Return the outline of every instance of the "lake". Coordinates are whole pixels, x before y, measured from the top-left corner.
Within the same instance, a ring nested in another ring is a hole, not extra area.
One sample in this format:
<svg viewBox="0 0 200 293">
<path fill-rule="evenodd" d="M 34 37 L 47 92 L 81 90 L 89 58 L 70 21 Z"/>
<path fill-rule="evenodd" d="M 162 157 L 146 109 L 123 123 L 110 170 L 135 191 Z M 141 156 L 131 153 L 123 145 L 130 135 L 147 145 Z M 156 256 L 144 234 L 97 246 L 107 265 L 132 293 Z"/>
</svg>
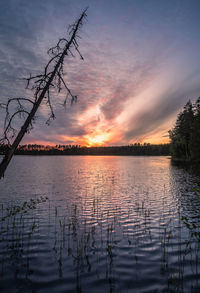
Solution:
<svg viewBox="0 0 200 293">
<path fill-rule="evenodd" d="M 200 178 L 190 174 L 183 169 L 171 165 L 170 158 L 166 157 L 102 156 L 15 156 L 12 161 L 7 171 L 4 179 L 0 181 L 0 292 L 6 293 L 11 292 L 36 293 L 80 292 L 84 293 L 123 292 L 200 292 Z"/>
</svg>

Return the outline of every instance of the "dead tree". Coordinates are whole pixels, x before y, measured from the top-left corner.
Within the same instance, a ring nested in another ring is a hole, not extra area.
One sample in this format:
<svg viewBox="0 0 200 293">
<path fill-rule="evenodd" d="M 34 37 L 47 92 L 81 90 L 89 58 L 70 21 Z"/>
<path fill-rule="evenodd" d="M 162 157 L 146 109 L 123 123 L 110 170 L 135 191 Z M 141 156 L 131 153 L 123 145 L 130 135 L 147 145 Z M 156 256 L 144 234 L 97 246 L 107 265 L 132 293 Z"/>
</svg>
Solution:
<svg viewBox="0 0 200 293">
<path fill-rule="evenodd" d="M 83 58 L 79 50 L 78 40 L 79 36 L 78 33 L 83 23 L 83 19 L 87 17 L 86 13 L 87 9 L 85 9 L 78 20 L 74 24 L 69 27 L 69 40 L 63 38 L 59 40 L 55 47 L 50 48 L 48 52 L 50 59 L 45 68 L 43 74 L 32 76 L 24 79 L 28 82 L 26 88 L 30 88 L 34 90 L 34 95 L 32 99 L 26 98 L 9 98 L 6 104 L 0 103 L 1 108 L 5 108 L 6 114 L 4 125 L 4 130 L 3 137 L 0 141 L 0 144 L 7 144 L 9 148 L 0 164 L 0 179 L 3 177 L 7 167 L 14 153 L 25 134 L 31 130 L 36 113 L 43 100 L 45 101 L 50 109 L 50 113 L 47 124 L 53 119 L 55 119 L 55 115 L 53 109 L 51 101 L 51 90 L 56 88 L 60 92 L 64 88 L 67 93 L 64 103 L 65 106 L 68 97 L 71 97 L 71 103 L 77 100 L 77 96 L 73 95 L 66 82 L 64 79 L 63 71 L 64 61 L 65 57 L 70 55 L 74 57 L 74 51 L 76 51 L 82 60 Z M 23 117 L 27 116 L 26 120 L 18 133 L 13 125 L 13 121 L 16 116 Z M 14 102 L 17 107 L 14 113 L 10 113 L 10 107 Z M 27 111 L 27 104 L 31 104 L 31 110 Z M 10 141 L 11 139 L 15 139 L 11 145 Z"/>
</svg>

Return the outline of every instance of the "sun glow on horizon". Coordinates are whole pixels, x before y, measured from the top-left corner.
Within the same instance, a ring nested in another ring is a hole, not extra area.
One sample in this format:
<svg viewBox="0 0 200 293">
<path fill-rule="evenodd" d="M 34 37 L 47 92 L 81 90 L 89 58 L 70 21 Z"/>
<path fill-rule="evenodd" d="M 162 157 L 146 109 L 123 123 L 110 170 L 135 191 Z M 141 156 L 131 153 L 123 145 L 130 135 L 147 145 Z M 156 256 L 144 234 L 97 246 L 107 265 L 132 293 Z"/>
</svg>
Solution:
<svg viewBox="0 0 200 293">
<path fill-rule="evenodd" d="M 86 134 L 85 141 L 86 146 L 90 147 L 97 146 L 102 146 L 109 140 L 110 134 L 106 133 L 101 133 L 103 134 L 87 135 Z"/>
</svg>

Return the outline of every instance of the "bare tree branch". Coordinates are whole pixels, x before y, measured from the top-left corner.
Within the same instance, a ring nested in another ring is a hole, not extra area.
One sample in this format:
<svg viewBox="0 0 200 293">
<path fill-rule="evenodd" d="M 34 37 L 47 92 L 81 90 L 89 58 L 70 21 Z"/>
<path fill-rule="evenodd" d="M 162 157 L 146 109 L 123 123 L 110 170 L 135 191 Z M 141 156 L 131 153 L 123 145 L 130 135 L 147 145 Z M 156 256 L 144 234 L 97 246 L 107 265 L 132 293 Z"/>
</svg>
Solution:
<svg viewBox="0 0 200 293">
<path fill-rule="evenodd" d="M 64 73 L 64 63 L 65 57 L 69 55 L 69 53 L 74 57 L 73 50 L 76 51 L 82 60 L 84 60 L 78 48 L 78 44 L 77 40 L 79 31 L 87 15 L 86 14 L 87 9 L 85 9 L 77 21 L 69 27 L 69 31 L 70 39 L 61 38 L 54 47 L 50 48 L 47 53 L 50 55 L 50 59 L 44 69 L 44 73 L 26 78 L 25 79 L 27 83 L 25 87 L 34 90 L 34 95 L 32 99 L 24 98 L 12 98 L 8 100 L 6 104 L 0 104 L 0 107 L 5 109 L 6 113 L 4 127 L 4 132 L 3 137 L 0 141 L 0 144 L 5 144 L 5 141 L 9 146 L 11 139 L 15 138 L 9 150 L 5 155 L 0 165 L 0 179 L 4 176 L 5 171 L 15 151 L 26 132 L 30 131 L 36 113 L 43 100 L 46 99 L 46 103 L 50 110 L 50 114 L 46 122 L 48 125 L 52 119 L 55 119 L 55 116 L 51 101 L 51 89 L 57 89 L 58 93 L 62 90 L 62 85 L 67 92 L 67 97 L 71 96 L 71 103 L 76 102 L 77 96 L 72 94 L 72 93 L 63 77 Z M 16 137 L 17 131 L 12 124 L 13 119 L 17 116 L 24 117 L 25 113 L 27 117 Z M 15 103 L 16 109 L 11 115 L 10 105 Z M 29 111 L 27 108 L 27 102 L 33 106 Z M 63 105 L 66 105 L 66 100 L 65 98 Z"/>
</svg>

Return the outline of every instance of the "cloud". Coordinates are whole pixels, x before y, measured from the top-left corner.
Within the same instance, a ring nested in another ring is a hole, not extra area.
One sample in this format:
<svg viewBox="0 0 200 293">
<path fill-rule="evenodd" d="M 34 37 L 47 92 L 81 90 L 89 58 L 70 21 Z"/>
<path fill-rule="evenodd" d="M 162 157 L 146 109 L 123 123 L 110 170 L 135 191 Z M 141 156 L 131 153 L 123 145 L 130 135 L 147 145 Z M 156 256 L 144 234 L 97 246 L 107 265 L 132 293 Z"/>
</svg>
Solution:
<svg viewBox="0 0 200 293">
<path fill-rule="evenodd" d="M 48 128 L 45 124 L 49 110 L 43 105 L 38 112 L 35 127 L 31 134 L 25 137 L 24 142 L 35 141 L 54 142 L 83 141 L 86 135 L 94 135 L 98 133 L 109 133 L 111 140 L 107 140 L 106 144 L 125 144 L 135 139 L 143 139 L 159 128 L 171 126 L 177 112 L 184 104 L 188 97 L 195 97 L 200 89 L 198 84 L 200 76 L 199 67 L 200 63 L 198 54 L 200 47 L 199 41 L 196 36 L 199 18 L 192 18 L 195 12 L 187 9 L 176 0 L 171 7 L 170 3 L 153 6 L 143 1 L 135 1 L 130 4 L 101 1 L 89 1 L 90 6 L 88 20 L 81 31 L 80 49 L 85 59 L 73 58 L 68 59 L 65 66 L 65 80 L 74 94 L 78 96 L 78 102 L 71 107 L 69 102 L 66 112 L 60 105 L 65 97 L 64 90 L 59 96 L 52 92 L 52 102 L 55 110 L 56 118 Z M 1 2 L 0 17 L 0 82 L 1 102 L 5 102 L 8 97 L 25 96 L 30 97 L 33 93 L 24 89 L 25 84 L 18 78 L 33 74 L 39 74 L 44 67 L 48 59 L 46 52 L 48 48 L 55 44 L 58 38 L 66 34 L 66 26 L 75 20 L 88 1 L 57 0 L 39 1 L 14 0 Z M 0 111 L 0 127 L 2 130 L 4 113 Z M 20 127 L 20 122 L 16 122 L 16 126 Z M 187 26 L 184 22 L 187 15 Z"/>
<path fill-rule="evenodd" d="M 126 141 L 130 141 L 136 139 L 136 140 L 141 137 L 147 137 L 158 129 L 164 124 L 168 124 L 169 129 L 166 129 L 166 133 L 172 126 L 172 122 L 174 122 L 177 112 L 179 112 L 183 105 L 183 99 L 185 104 L 189 98 L 187 97 L 193 98 L 193 99 L 197 97 L 197 93 L 200 91 L 200 87 L 197 83 L 192 90 L 190 87 L 188 89 L 184 84 L 179 88 L 174 90 L 169 88 L 164 91 L 154 102 L 152 99 L 152 103 L 150 106 L 148 103 L 146 108 L 144 103 L 143 107 L 139 107 L 136 114 L 130 117 L 130 118 L 126 123 L 126 130 L 122 133 L 124 134 L 123 139 Z"/>
</svg>

